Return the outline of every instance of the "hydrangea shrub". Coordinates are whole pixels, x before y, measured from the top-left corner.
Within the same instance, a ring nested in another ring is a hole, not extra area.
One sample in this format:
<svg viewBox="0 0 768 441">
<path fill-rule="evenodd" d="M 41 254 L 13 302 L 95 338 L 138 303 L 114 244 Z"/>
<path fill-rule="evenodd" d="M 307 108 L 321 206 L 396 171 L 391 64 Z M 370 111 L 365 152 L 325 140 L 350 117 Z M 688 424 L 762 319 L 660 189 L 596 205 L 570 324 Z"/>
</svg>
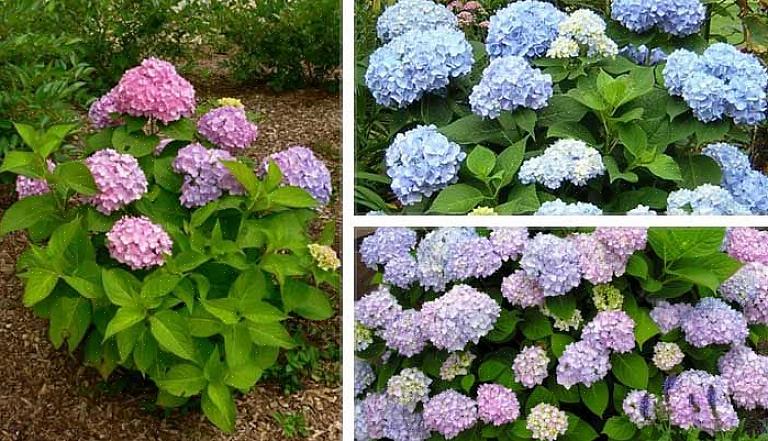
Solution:
<svg viewBox="0 0 768 441">
<path fill-rule="evenodd" d="M 445 228 L 419 231 L 402 228 L 380 228 L 362 240 L 358 255 L 376 274 L 373 288 L 355 301 L 355 409 L 356 440 L 586 440 L 755 439 L 764 430 L 757 420 L 768 408 L 768 278 L 766 232 L 749 228 L 607 228 L 539 231 L 510 228 Z M 401 256 L 410 256 L 416 269 L 408 285 L 395 283 L 403 278 L 386 270 Z M 476 250 L 486 241 L 495 257 L 492 271 L 488 269 L 489 256 Z M 460 261 L 467 271 L 455 274 L 445 269 Z M 442 269 L 438 284 L 434 275 Z"/>
<path fill-rule="evenodd" d="M 248 392 L 283 350 L 298 344 L 291 331 L 291 319 L 325 320 L 335 313 L 326 293 L 339 289 L 339 260 L 331 247 L 335 230 L 331 222 L 314 240 L 309 232 L 319 206 L 328 202 L 331 195 L 330 175 L 326 166 L 305 147 L 298 156 L 287 150 L 258 163 L 234 156 L 252 144 L 258 129 L 246 119 L 240 101 L 229 99 L 194 122 L 195 90 L 168 62 L 151 58 L 125 73 L 119 84 L 90 108 L 93 132 L 82 131 L 86 142 L 82 153 L 59 148 L 74 126 L 55 126 L 42 133 L 20 123 L 15 128 L 30 150 L 9 152 L 0 170 L 16 173 L 19 200 L 6 210 L 0 222 L 0 234 L 25 230 L 31 242 L 18 261 L 19 276 L 24 282 L 23 303 L 49 322 L 49 337 L 57 349 L 66 343 L 69 352 L 82 351 L 84 363 L 99 370 L 105 378 L 118 368 L 138 371 L 158 386 L 157 405 L 172 409 L 198 397 L 204 414 L 220 429 L 233 432 L 236 418 L 235 394 Z"/>
<path fill-rule="evenodd" d="M 635 214 L 715 215 L 768 214 L 768 177 L 758 152 L 768 124 L 768 71 L 757 46 L 737 44 L 723 36 L 724 9 L 699 0 L 612 0 L 601 11 L 584 2 L 564 6 L 537 0 L 507 2 L 469 5 L 490 15 L 479 29 L 461 26 L 461 7 L 453 2 L 447 8 L 431 0 L 399 0 L 378 16 L 378 47 L 361 53 L 356 97 L 358 210 L 414 214 L 458 214 L 475 213 L 562 215 Z M 393 161 L 407 147 L 424 155 L 408 154 L 407 160 Z M 405 11 L 420 11 L 419 21 Z M 427 126 L 434 135 L 421 136 Z"/>
</svg>

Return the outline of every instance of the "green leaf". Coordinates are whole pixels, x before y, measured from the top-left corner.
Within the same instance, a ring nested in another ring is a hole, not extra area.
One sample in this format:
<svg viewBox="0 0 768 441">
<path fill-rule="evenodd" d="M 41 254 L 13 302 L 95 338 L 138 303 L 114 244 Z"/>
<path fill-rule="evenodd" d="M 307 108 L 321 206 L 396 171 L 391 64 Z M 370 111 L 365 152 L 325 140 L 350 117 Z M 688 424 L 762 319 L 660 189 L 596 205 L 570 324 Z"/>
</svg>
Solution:
<svg viewBox="0 0 768 441">
<path fill-rule="evenodd" d="M 42 268 L 34 268 L 24 273 L 25 282 L 23 298 L 23 303 L 26 307 L 30 307 L 45 299 L 50 295 L 57 283 L 58 279 L 57 274 Z"/>
<path fill-rule="evenodd" d="M 633 172 L 629 171 L 625 171 L 623 172 L 619 170 L 618 165 L 615 159 L 611 156 L 604 156 L 603 161 L 607 171 L 608 171 L 610 183 L 612 183 L 618 180 L 623 180 L 632 183 L 636 183 L 639 179 L 638 175 Z"/>
<path fill-rule="evenodd" d="M 598 112 L 602 112 L 607 110 L 609 105 L 598 93 L 593 90 L 578 88 L 574 88 L 567 91 L 567 96 L 575 100 L 584 106 L 589 108 Z"/>
<path fill-rule="evenodd" d="M 621 142 L 632 155 L 635 158 L 641 163 L 645 163 L 649 162 L 653 159 L 654 151 L 648 147 L 648 137 L 646 132 L 639 125 L 633 124 L 623 124 L 619 126 L 618 135 Z"/>
<path fill-rule="evenodd" d="M 157 313 L 149 318 L 151 331 L 161 348 L 182 358 L 187 360 L 194 361 L 196 353 L 195 346 L 190 335 L 187 323 L 176 311 L 166 310 Z"/>
<path fill-rule="evenodd" d="M 466 161 L 467 167 L 475 176 L 482 177 L 488 177 L 496 165 L 496 155 L 488 148 L 478 145 L 468 154 Z"/>
<path fill-rule="evenodd" d="M 133 353 L 134 357 L 134 362 L 137 368 L 143 373 L 147 373 L 151 367 L 155 364 L 159 354 L 158 344 L 149 329 L 145 328 L 139 336 L 136 342 Z"/>
<path fill-rule="evenodd" d="M 683 188 L 693 189 L 704 184 L 720 185 L 722 177 L 722 173 L 720 168 L 716 161 L 709 157 L 704 155 L 685 155 L 676 159 L 681 171 L 682 181 L 679 185 Z"/>
<path fill-rule="evenodd" d="M 679 166 L 671 156 L 664 154 L 657 154 L 653 160 L 653 161 L 647 164 L 643 164 L 651 173 L 660 178 L 673 181 L 682 181 L 683 177 Z"/>
<path fill-rule="evenodd" d="M 7 152 L 0 168 L 0 173 L 7 172 L 18 174 L 32 178 L 40 178 L 44 176 L 46 170 L 40 157 L 30 152 L 12 150 Z"/>
<path fill-rule="evenodd" d="M 520 321 L 520 317 L 518 311 L 511 311 L 506 309 L 502 309 L 499 317 L 496 321 L 493 328 L 485 338 L 494 343 L 499 343 L 507 341 L 514 335 L 517 325 Z"/>
<path fill-rule="evenodd" d="M 648 242 L 656 254 L 666 262 L 671 262 L 683 258 L 697 258 L 719 253 L 725 234 L 725 228 L 649 228 Z"/>
<path fill-rule="evenodd" d="M 482 192 L 473 186 L 466 184 L 454 184 L 445 188 L 438 194 L 427 213 L 452 214 L 464 214 L 470 211 L 485 198 Z"/>
<path fill-rule="evenodd" d="M 203 307 L 210 313 L 226 324 L 232 325 L 240 321 L 240 318 L 237 311 L 238 304 L 236 299 L 228 297 L 224 298 L 209 300 L 201 300 Z"/>
<path fill-rule="evenodd" d="M 461 380 L 461 386 L 464 391 L 468 393 L 472 390 L 471 389 L 475 382 L 475 376 L 472 374 L 468 374 L 470 375 L 465 375 Z"/>
<path fill-rule="evenodd" d="M 140 294 L 144 298 L 155 298 L 162 297 L 174 290 L 183 277 L 177 275 L 154 272 L 151 275 L 144 279 Z"/>
<path fill-rule="evenodd" d="M 429 94 L 422 98 L 420 112 L 422 121 L 426 124 L 432 124 L 438 126 L 442 126 L 450 123 L 453 113 L 450 104 L 447 99 L 433 94 Z"/>
<path fill-rule="evenodd" d="M 232 174 L 235 178 L 246 190 L 251 196 L 258 196 L 260 189 L 260 183 L 256 175 L 252 169 L 246 165 L 242 163 L 234 161 L 222 161 L 222 163 Z"/>
<path fill-rule="evenodd" d="M 596 145 L 597 141 L 589 129 L 581 123 L 572 121 L 562 121 L 549 126 L 546 137 L 549 138 L 574 138 L 585 142 L 590 145 Z"/>
<path fill-rule="evenodd" d="M 286 207 L 295 208 L 312 208 L 317 206 L 317 201 L 305 190 L 299 187 L 287 186 L 279 187 L 269 194 L 269 198 L 272 203 Z"/>
<path fill-rule="evenodd" d="M 201 405 L 204 413 L 218 428 L 227 433 L 231 433 L 234 431 L 236 414 L 235 404 L 230 391 L 226 385 L 222 384 L 209 384 L 202 396 Z"/>
<path fill-rule="evenodd" d="M 569 96 L 563 95 L 555 95 L 549 99 L 548 106 L 541 110 L 538 116 L 538 123 L 544 126 L 550 126 L 557 123 L 566 122 L 576 122 L 581 120 L 587 112 L 587 108 Z"/>
<path fill-rule="evenodd" d="M 559 358 L 563 353 L 566 346 L 575 341 L 572 337 L 566 334 L 555 333 L 551 335 L 551 349 L 554 355 L 555 355 Z"/>
<path fill-rule="evenodd" d="M 253 342 L 258 345 L 269 346 L 275 346 L 289 349 L 294 346 L 293 340 L 283 325 L 277 322 L 271 323 L 255 323 L 247 321 L 247 326 Z"/>
<path fill-rule="evenodd" d="M 221 321 L 207 311 L 202 307 L 195 307 L 191 315 L 188 320 L 188 325 L 191 335 L 195 337 L 209 337 L 222 332 L 223 326 Z"/>
<path fill-rule="evenodd" d="M 194 121 L 188 118 L 183 118 L 164 126 L 160 125 L 160 133 L 165 137 L 173 140 L 190 141 L 194 141 L 195 137 L 196 129 Z"/>
<path fill-rule="evenodd" d="M 648 367 L 643 357 L 635 353 L 628 353 L 626 354 L 615 354 L 611 356 L 612 371 L 615 377 L 622 383 L 634 389 L 647 389 L 649 374 Z"/>
<path fill-rule="evenodd" d="M 450 124 L 439 128 L 440 132 L 452 141 L 461 144 L 474 144 L 497 139 L 503 136 L 500 125 L 494 120 L 488 120 L 474 114 L 469 115 L 454 121 Z"/>
<path fill-rule="evenodd" d="M 88 196 L 94 195 L 99 191 L 88 167 L 82 161 L 70 161 L 58 165 L 53 174 L 62 181 L 66 185 L 73 190 L 81 194 Z"/>
<path fill-rule="evenodd" d="M 209 257 L 194 251 L 184 251 L 173 257 L 170 262 L 176 272 L 182 273 L 191 271 L 209 260 Z"/>
<path fill-rule="evenodd" d="M 646 341 L 659 334 L 660 332 L 659 328 L 650 316 L 649 309 L 638 307 L 634 298 L 631 300 L 625 298 L 625 308 L 628 315 L 632 318 L 635 323 L 634 332 L 636 341 L 641 350 Z"/>
<path fill-rule="evenodd" d="M 229 328 L 224 334 L 224 345 L 226 362 L 229 367 L 241 366 L 248 363 L 250 359 L 251 351 L 253 344 L 249 334 L 249 331 L 245 323 L 242 322 Z"/>
<path fill-rule="evenodd" d="M 105 332 L 104 340 L 108 339 L 114 335 L 127 329 L 134 325 L 143 321 L 146 315 L 145 311 L 141 308 L 130 306 L 126 306 L 118 309 L 115 315 L 109 323 Z"/>
<path fill-rule="evenodd" d="M 175 159 L 176 158 L 172 156 L 157 158 L 153 161 L 153 172 L 155 180 L 161 187 L 168 191 L 176 193 L 180 192 L 183 181 L 182 175 L 177 174 L 173 171 L 172 164 Z"/>
<path fill-rule="evenodd" d="M 104 292 L 102 286 L 80 277 L 72 276 L 65 276 L 62 277 L 66 283 L 78 292 L 81 296 L 91 299 L 95 299 L 104 296 Z"/>
<path fill-rule="evenodd" d="M 14 127 L 24 143 L 34 151 L 39 153 L 37 149 L 40 137 L 40 135 L 37 131 L 33 126 L 27 124 L 17 123 L 13 123 Z"/>
<path fill-rule="evenodd" d="M 190 397 L 198 394 L 207 386 L 207 381 L 203 374 L 203 370 L 194 365 L 186 363 L 174 364 L 163 377 L 157 381 L 158 387 L 167 391 L 173 395 L 181 397 Z"/>
<path fill-rule="evenodd" d="M 541 403 L 548 403 L 556 406 L 558 403 L 556 397 L 545 387 L 540 385 L 536 386 L 529 396 L 526 402 L 525 407 L 525 414 L 529 413 L 532 408 Z"/>
<path fill-rule="evenodd" d="M 525 313 L 525 317 L 521 325 L 521 331 L 526 338 L 530 340 L 538 340 L 552 335 L 553 331 L 549 320 L 544 315 L 537 311 L 531 310 L 527 310 Z"/>
<path fill-rule="evenodd" d="M 514 177 L 522 163 L 526 146 L 526 139 L 523 140 L 511 145 L 501 152 L 496 159 L 496 163 L 491 175 L 495 175 L 498 173 L 503 173 L 503 177 L 498 187 L 503 187 L 511 183 Z"/>
<path fill-rule="evenodd" d="M 634 424 L 630 422 L 626 416 L 613 416 L 607 420 L 603 428 L 602 433 L 606 435 L 611 439 L 619 441 L 626 441 L 632 439 L 636 432 L 636 428 Z"/>
<path fill-rule="evenodd" d="M 499 214 L 503 215 L 516 214 L 527 214 L 535 212 L 541 205 L 536 191 L 535 184 L 528 185 L 516 184 L 509 192 L 506 202 L 495 207 L 495 211 Z"/>
<path fill-rule="evenodd" d="M 50 217 L 56 212 L 56 202 L 52 193 L 41 195 L 29 196 L 19 200 L 9 207 L 4 213 L 0 222 L 0 235 L 4 235 L 11 232 L 29 228 L 40 221 Z"/>
<path fill-rule="evenodd" d="M 66 338 L 70 354 L 74 351 L 82 340 L 91 323 L 91 304 L 86 298 L 79 297 L 61 297 L 57 299 L 51 310 L 49 326 L 49 336 L 54 345 L 58 349 L 63 343 Z"/>
<path fill-rule="evenodd" d="M 325 293 L 313 286 L 291 279 L 287 279 L 282 288 L 282 297 L 286 312 L 293 312 L 305 318 L 312 320 L 324 320 L 330 318 L 334 312 Z"/>
<path fill-rule="evenodd" d="M 576 309 L 576 299 L 574 296 L 566 295 L 560 296 L 548 297 L 546 300 L 546 306 L 555 316 L 563 320 L 567 320 L 571 318 Z"/>
<path fill-rule="evenodd" d="M 579 385 L 579 390 L 582 400 L 589 410 L 597 416 L 602 418 L 603 415 L 608 406 L 609 398 L 609 390 L 605 381 L 602 380 L 593 384 L 589 387 L 587 387 L 582 384 Z"/>
<path fill-rule="evenodd" d="M 592 428 L 592 426 L 572 413 L 568 413 L 568 428 L 566 434 L 559 438 L 565 441 L 592 441 L 598 438 L 599 434 Z"/>
<path fill-rule="evenodd" d="M 510 368 L 510 365 L 508 361 L 498 358 L 491 357 L 481 363 L 478 369 L 478 380 L 482 382 L 487 382 L 495 380 L 506 370 Z"/>
<path fill-rule="evenodd" d="M 666 273 L 675 275 L 684 280 L 694 283 L 694 284 L 708 288 L 712 291 L 716 291 L 720 284 L 720 281 L 716 275 L 706 269 L 695 266 L 683 266 L 675 265 L 675 267 L 667 269 Z"/>
<path fill-rule="evenodd" d="M 127 362 L 133 351 L 139 338 L 146 328 L 144 325 L 137 325 L 128 328 L 117 334 L 115 339 L 117 343 L 118 352 L 121 362 Z"/>
<path fill-rule="evenodd" d="M 137 306 L 136 296 L 140 290 L 141 284 L 133 275 L 126 271 L 121 269 L 102 269 L 102 281 L 105 293 L 111 302 L 116 305 L 123 306 Z"/>
</svg>

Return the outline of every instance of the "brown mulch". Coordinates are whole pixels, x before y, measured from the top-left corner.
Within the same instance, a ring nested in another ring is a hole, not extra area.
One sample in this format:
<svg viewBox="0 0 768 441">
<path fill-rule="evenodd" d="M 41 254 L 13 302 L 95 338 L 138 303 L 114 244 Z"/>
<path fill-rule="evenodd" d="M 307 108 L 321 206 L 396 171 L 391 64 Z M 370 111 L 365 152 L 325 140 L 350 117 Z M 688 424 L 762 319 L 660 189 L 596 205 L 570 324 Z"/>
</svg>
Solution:
<svg viewBox="0 0 768 441">
<path fill-rule="evenodd" d="M 327 386 L 307 379 L 304 390 L 286 396 L 279 384 L 261 383 L 248 394 L 237 399 L 238 418 L 235 433 L 230 435 L 220 433 L 197 409 L 184 414 L 176 413 L 166 418 L 159 410 L 149 410 L 154 399 L 150 387 L 135 384 L 135 379 L 115 376 L 105 383 L 94 370 L 82 366 L 78 354 L 70 355 L 64 350 L 55 350 L 47 339 L 47 323 L 21 304 L 22 284 L 15 275 L 15 261 L 26 245 L 23 234 L 14 234 L 0 239 L 0 375 L 0 441 L 22 441 L 159 440 L 212 441 L 275 440 L 286 439 L 279 424 L 272 416 L 275 412 L 303 414 L 310 440 L 337 440 L 341 438 L 341 386 Z M 303 91 L 276 93 L 256 88 L 244 90 L 233 85 L 197 86 L 200 98 L 239 97 L 249 110 L 260 112 L 260 137 L 249 155 L 259 160 L 267 154 L 295 144 L 302 144 L 312 148 L 328 165 L 334 180 L 333 202 L 321 211 L 321 218 L 336 221 L 340 233 L 341 139 L 340 96 L 318 91 Z M 320 325 L 340 346 L 341 320 L 339 316 Z"/>
</svg>

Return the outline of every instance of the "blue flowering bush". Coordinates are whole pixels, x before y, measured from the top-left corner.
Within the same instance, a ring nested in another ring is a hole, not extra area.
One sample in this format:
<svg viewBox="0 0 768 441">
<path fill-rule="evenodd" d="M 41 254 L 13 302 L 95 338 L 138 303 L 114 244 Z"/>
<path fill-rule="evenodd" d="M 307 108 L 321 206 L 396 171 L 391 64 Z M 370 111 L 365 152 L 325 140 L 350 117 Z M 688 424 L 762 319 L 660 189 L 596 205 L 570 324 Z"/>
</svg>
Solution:
<svg viewBox="0 0 768 441">
<path fill-rule="evenodd" d="M 379 7 L 359 6 L 356 78 L 356 206 L 359 212 L 454 214 L 696 214 L 701 215 L 768 214 L 768 180 L 765 157 L 760 153 L 768 137 L 768 72 L 764 59 L 768 42 L 768 17 L 764 6 L 726 1 L 722 6 L 710 6 L 700 0 L 615 0 L 597 6 L 587 2 L 546 2 L 537 0 L 442 3 L 431 0 L 403 0 Z M 467 11 L 483 11 L 482 21 L 472 22 Z"/>
<path fill-rule="evenodd" d="M 359 260 L 374 274 L 371 285 L 357 296 L 354 307 L 355 329 L 355 440 L 559 440 L 764 440 L 768 434 L 765 423 L 768 396 L 768 232 L 749 228 L 609 228 L 535 231 L 522 228 L 448 228 L 425 230 L 381 228 L 363 238 L 358 249 Z"/>
</svg>

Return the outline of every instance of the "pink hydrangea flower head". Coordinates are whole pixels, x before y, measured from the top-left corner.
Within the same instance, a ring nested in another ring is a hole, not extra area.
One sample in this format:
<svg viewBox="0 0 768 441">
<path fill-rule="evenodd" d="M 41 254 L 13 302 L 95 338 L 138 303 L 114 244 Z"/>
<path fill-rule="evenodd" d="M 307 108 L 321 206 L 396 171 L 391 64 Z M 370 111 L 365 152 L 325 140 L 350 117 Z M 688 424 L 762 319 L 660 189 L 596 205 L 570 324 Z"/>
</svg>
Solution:
<svg viewBox="0 0 768 441">
<path fill-rule="evenodd" d="M 184 180 L 181 190 L 180 202 L 187 208 L 201 206 L 219 198 L 225 191 L 233 195 L 239 195 L 245 192 L 243 188 L 222 162 L 236 160 L 227 151 L 219 149 L 207 149 L 199 143 L 192 143 L 179 150 L 172 166 L 175 172 L 183 174 Z"/>
<path fill-rule="evenodd" d="M 482 7 L 480 3 L 476 1 L 472 0 L 466 2 L 463 9 L 465 10 L 472 11 L 482 9 Z"/>
<path fill-rule="evenodd" d="M 162 227 L 151 222 L 148 218 L 143 216 L 139 217 L 124 216 L 115 223 L 110 231 L 106 234 L 107 240 L 107 247 L 111 257 L 119 262 L 127 265 L 134 270 L 144 269 L 162 265 L 166 257 L 172 253 L 173 242 L 169 236 Z"/>
<path fill-rule="evenodd" d="M 545 300 L 545 296 L 535 277 L 528 276 L 526 272 L 522 270 L 517 270 L 502 280 L 501 293 L 512 305 L 523 308 L 542 306 Z"/>
<path fill-rule="evenodd" d="M 162 153 L 169 144 L 174 141 L 173 139 L 165 138 L 164 139 L 160 139 L 157 146 L 156 146 L 154 151 L 154 155 L 157 156 L 161 155 Z"/>
<path fill-rule="evenodd" d="M 547 366 L 550 361 L 545 350 L 537 346 L 527 346 L 521 350 L 515 358 L 512 366 L 515 376 L 515 380 L 527 388 L 532 388 L 537 385 L 542 384 L 547 375 Z"/>
<path fill-rule="evenodd" d="M 489 238 L 495 249 L 497 254 L 501 257 L 502 261 L 506 261 L 510 259 L 517 259 L 522 253 L 529 238 L 528 229 L 523 227 L 498 227 L 492 229 Z"/>
<path fill-rule="evenodd" d="M 100 212 L 107 215 L 134 201 L 138 200 L 147 192 L 148 182 L 136 158 L 128 154 L 121 154 L 112 149 L 104 149 L 96 152 L 86 159 L 85 163 L 92 175 L 98 190 L 96 195 L 84 198 L 86 202 L 92 205 Z"/>
<path fill-rule="evenodd" d="M 441 434 L 447 439 L 452 439 L 457 436 L 460 432 L 472 427 L 477 421 L 477 405 L 475 401 L 468 397 L 454 390 L 449 389 L 434 396 L 424 404 L 423 416 L 425 425 L 427 429 L 435 431 Z"/>
<path fill-rule="evenodd" d="M 19 199 L 22 199 L 31 196 L 40 195 L 48 193 L 50 189 L 47 183 L 44 179 L 33 178 L 17 175 L 15 186 Z M 53 172 L 55 168 L 55 163 L 49 159 L 47 162 L 49 172 Z"/>
<path fill-rule="evenodd" d="M 768 266 L 768 231 L 762 231 L 752 228 L 728 228 L 724 243 L 725 250 L 730 256 L 744 263 L 757 262 Z"/>
<path fill-rule="evenodd" d="M 410 357 L 419 353 L 423 350 L 427 342 L 421 330 L 420 323 L 420 313 L 412 308 L 399 313 L 395 319 L 386 324 L 385 328 L 379 334 L 385 342 L 388 348 L 396 350 L 403 356 Z"/>
<path fill-rule="evenodd" d="M 485 423 L 499 426 L 513 421 L 520 416 L 520 406 L 517 397 L 513 391 L 499 384 L 482 384 L 478 387 L 477 394 L 478 416 Z"/>
<path fill-rule="evenodd" d="M 240 152 L 255 142 L 258 135 L 258 130 L 257 126 L 249 121 L 244 109 L 232 106 L 224 106 L 213 109 L 201 117 L 197 124 L 198 131 L 207 139 L 215 145 L 232 153 Z"/>
<path fill-rule="evenodd" d="M 114 88 L 92 103 L 88 112 L 88 116 L 91 123 L 96 129 L 101 129 L 107 127 L 119 125 L 121 123 L 120 119 L 113 118 L 112 114 L 117 113 L 115 94 L 115 90 Z"/>
<path fill-rule="evenodd" d="M 332 192 L 331 175 L 325 164 L 319 159 L 314 154 L 309 148 L 301 146 L 295 146 L 273 154 L 264 161 L 264 170 L 266 170 L 270 159 L 275 161 L 283 175 L 283 184 L 299 187 L 310 193 L 319 203 L 324 205 L 328 203 Z"/>
<path fill-rule="evenodd" d="M 624 274 L 627 262 L 629 256 L 615 253 L 600 241 L 595 235 L 589 234 L 574 234 L 569 237 L 578 251 L 579 255 L 579 267 L 583 278 L 594 284 L 608 283 L 614 278 Z"/>
<path fill-rule="evenodd" d="M 633 319 L 623 311 L 619 310 L 600 311 L 589 324 L 586 325 L 582 333 L 582 339 L 589 342 L 597 348 L 608 351 L 612 351 L 623 353 L 631 351 L 635 345 L 635 340 L 634 331 L 635 323 Z"/>
<path fill-rule="evenodd" d="M 124 73 L 114 91 L 115 109 L 120 113 L 125 113 L 133 116 L 152 118 L 167 123 L 186 117 L 193 116 L 195 108 L 195 91 L 193 86 L 185 79 L 179 75 L 172 64 L 156 58 L 152 57 L 142 61 L 140 65 L 130 69 Z"/>
<path fill-rule="evenodd" d="M 594 232 L 595 237 L 603 243 L 610 251 L 621 256 L 628 256 L 632 254 L 636 251 L 644 249 L 647 242 L 647 228 L 633 228 L 611 227 L 598 227 Z"/>
<path fill-rule="evenodd" d="M 557 371 L 557 383 L 568 389 L 577 384 L 583 384 L 588 387 L 604 378 L 607 374 L 611 367 L 608 350 L 598 346 L 597 347 L 593 341 L 583 340 L 568 344 L 558 361 Z"/>
<path fill-rule="evenodd" d="M 728 387 L 734 402 L 745 409 L 750 410 L 760 407 L 768 410 L 768 357 L 756 354 L 751 348 L 743 345 L 734 345 L 731 350 L 721 357 L 717 364 L 722 378 Z"/>
</svg>

